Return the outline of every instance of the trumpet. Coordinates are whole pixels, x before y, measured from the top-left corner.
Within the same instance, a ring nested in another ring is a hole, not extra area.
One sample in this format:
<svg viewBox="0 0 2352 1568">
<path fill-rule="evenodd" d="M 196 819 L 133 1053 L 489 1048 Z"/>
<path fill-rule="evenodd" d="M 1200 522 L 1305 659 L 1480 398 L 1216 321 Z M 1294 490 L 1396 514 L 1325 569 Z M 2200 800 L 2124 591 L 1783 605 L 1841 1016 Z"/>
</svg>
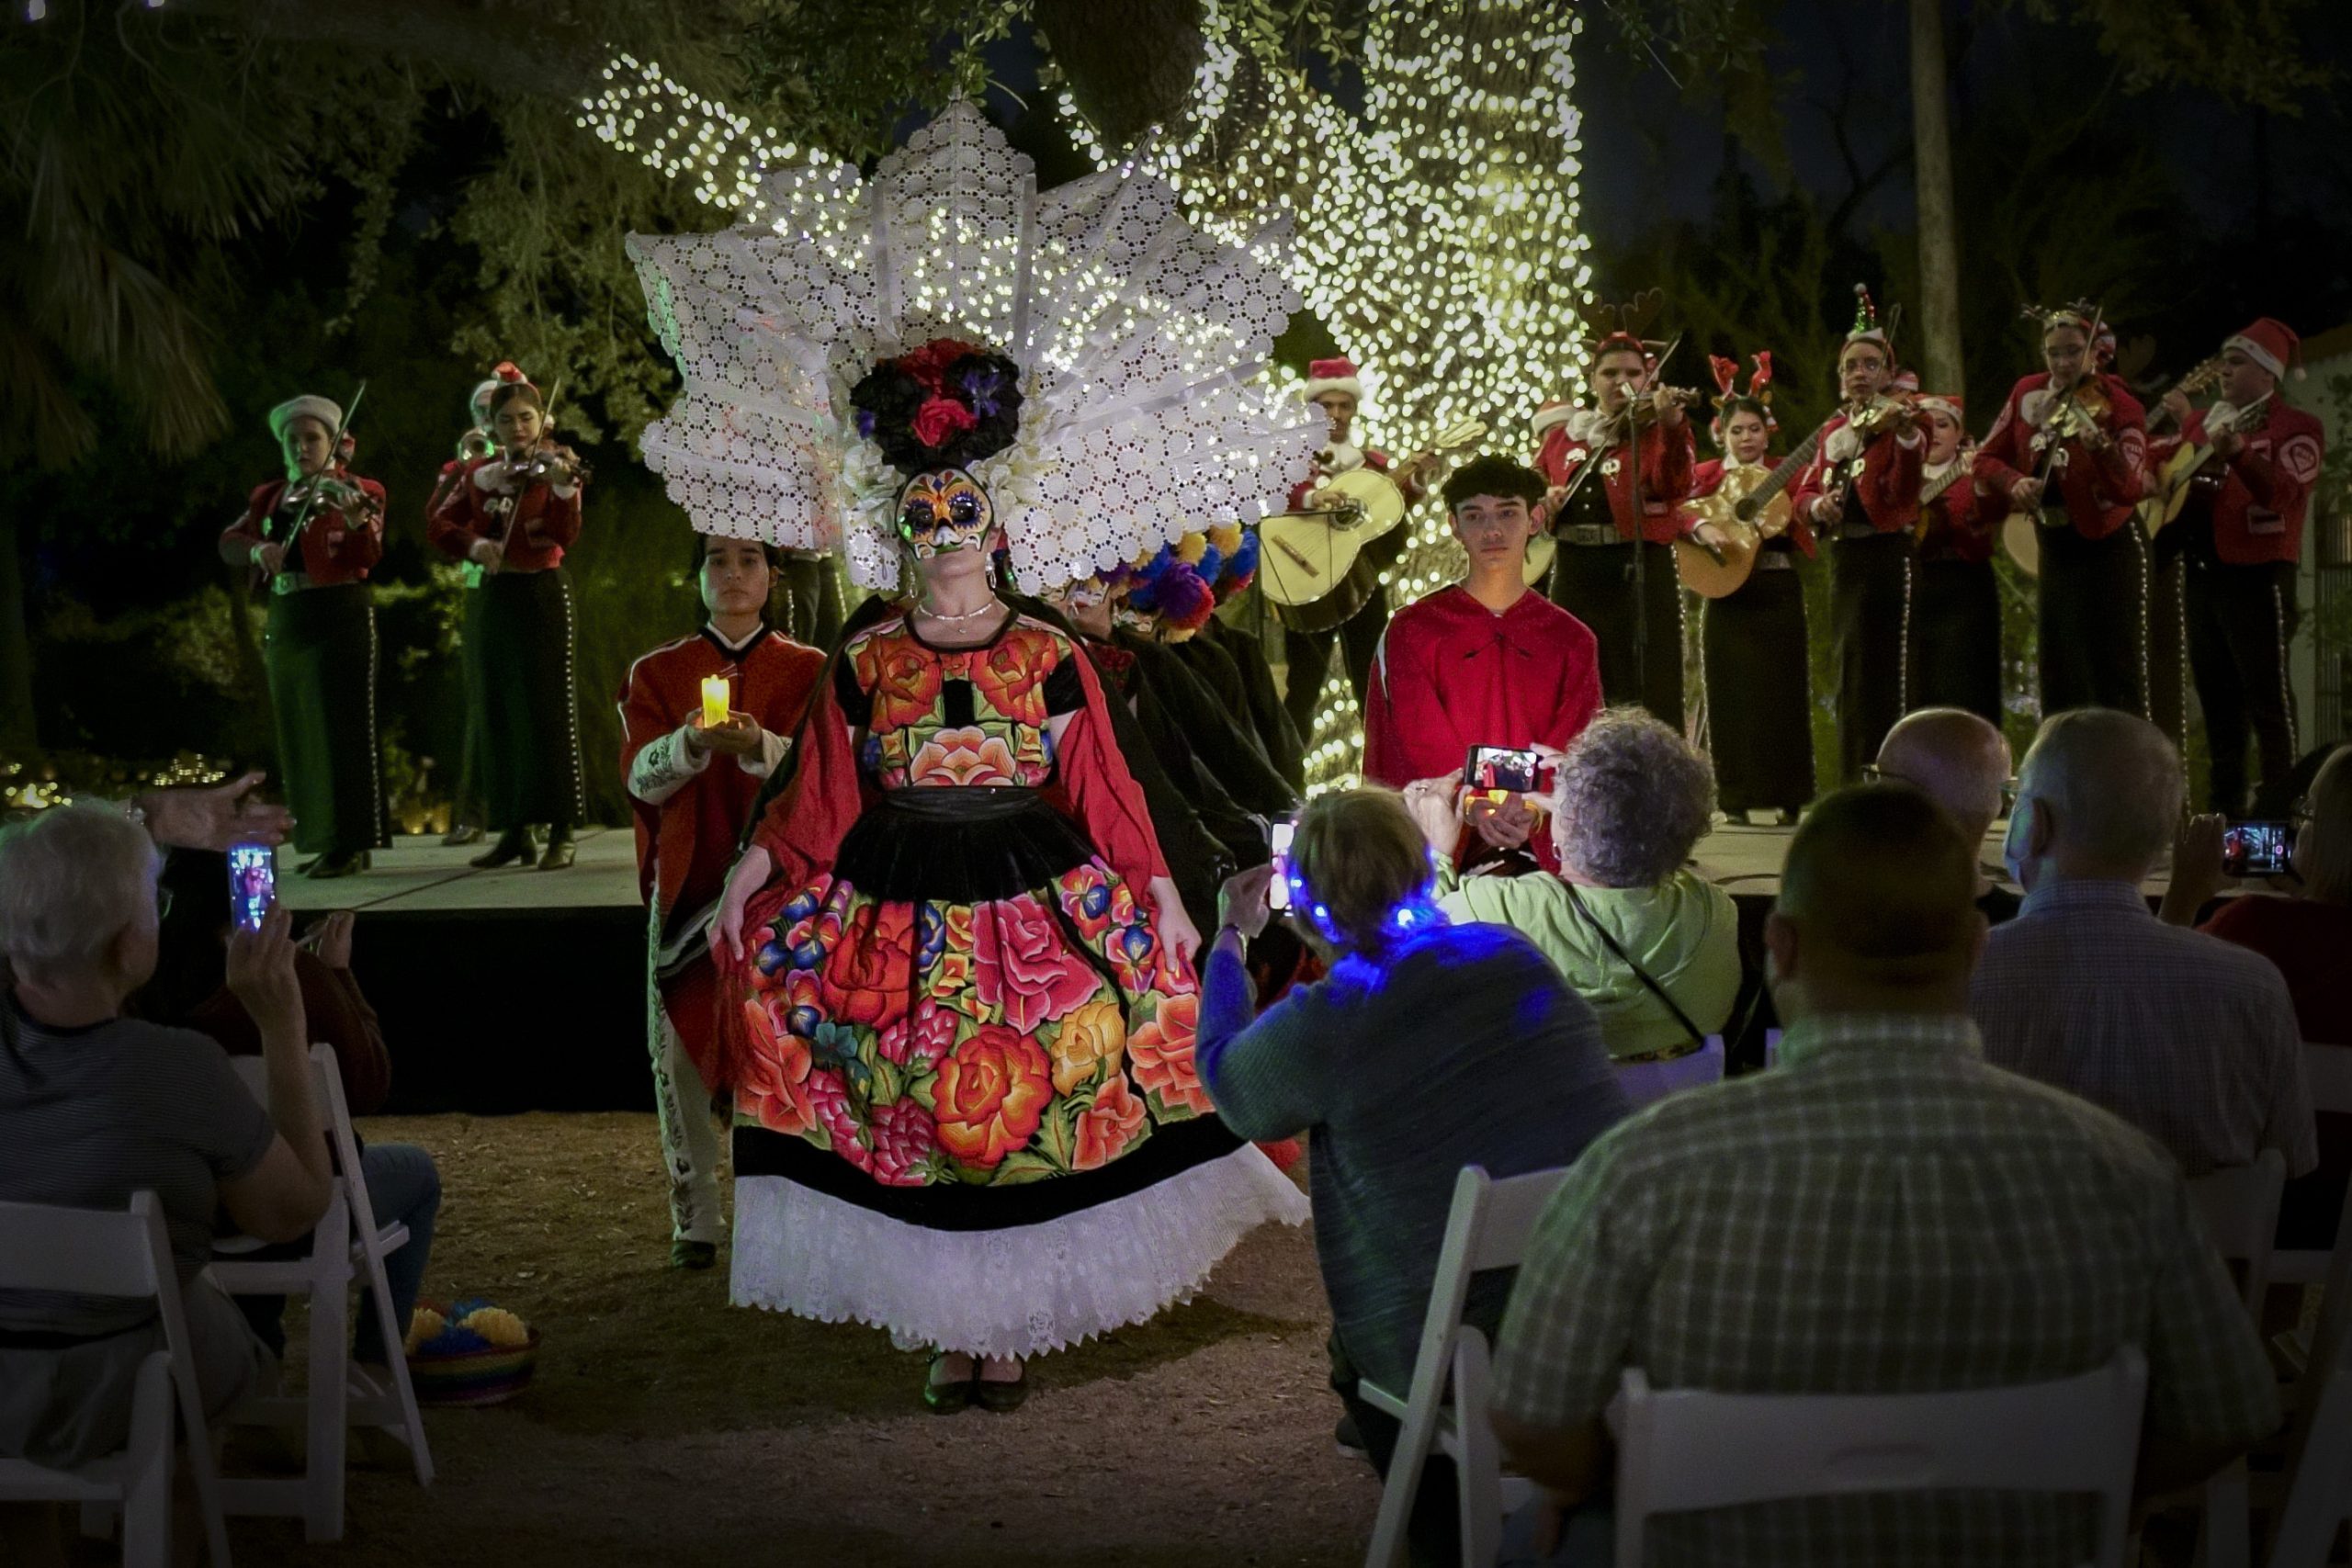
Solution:
<svg viewBox="0 0 2352 1568">
<path fill-rule="evenodd" d="M 469 428 L 460 436 L 456 448 L 457 458 L 460 463 L 491 457 L 497 451 L 497 444 L 491 432 L 485 428 L 478 426 Z"/>
</svg>

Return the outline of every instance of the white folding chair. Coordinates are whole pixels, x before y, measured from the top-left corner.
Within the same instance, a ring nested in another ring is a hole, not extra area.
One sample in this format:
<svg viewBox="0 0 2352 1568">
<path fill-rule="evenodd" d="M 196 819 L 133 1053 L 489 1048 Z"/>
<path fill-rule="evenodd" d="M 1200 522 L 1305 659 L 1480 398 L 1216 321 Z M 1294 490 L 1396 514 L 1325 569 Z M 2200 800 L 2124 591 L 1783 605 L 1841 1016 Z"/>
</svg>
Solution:
<svg viewBox="0 0 2352 1568">
<path fill-rule="evenodd" d="M 2352 1047 L 2306 1043 L 2301 1050 L 2314 1112 L 2352 1113 Z M 2273 1283 L 2314 1285 L 2327 1279 L 2333 1255 L 2326 1249 L 2278 1249 L 2272 1255 L 2270 1275 Z M 2346 1219 L 2352 1218 L 2352 1186 L 2347 1186 L 2345 1204 L 2339 1212 L 2335 1230 L 2335 1252 L 2341 1252 L 2346 1245 Z"/>
<path fill-rule="evenodd" d="M 1699 1049 L 1679 1057 L 1659 1061 L 1625 1063 L 1615 1066 L 1616 1077 L 1635 1110 L 1680 1090 L 1721 1082 L 1724 1074 L 1724 1045 L 1721 1034 L 1707 1035 Z"/>
<path fill-rule="evenodd" d="M 2289 1453 L 2290 1489 L 2277 1522 L 2268 1568 L 2323 1568 L 2339 1528 L 2352 1516 L 2352 1267 L 2340 1267 L 2330 1278 L 2311 1358 L 2298 1386 L 2296 1429 Z M 2340 1241 L 2335 1255 L 2340 1263 L 2347 1255 Z"/>
<path fill-rule="evenodd" d="M 408 1447 L 420 1485 L 430 1485 L 435 1471 L 407 1368 L 401 1326 L 395 1318 L 383 1258 L 410 1240 L 405 1224 L 379 1225 L 375 1220 L 333 1048 L 318 1043 L 311 1047 L 312 1087 L 338 1169 L 332 1197 L 303 1258 L 266 1260 L 238 1257 L 259 1247 L 243 1238 L 223 1245 L 209 1269 L 232 1295 L 310 1296 L 309 1361 L 304 1396 L 254 1399 L 232 1414 L 234 1425 L 299 1425 L 304 1431 L 305 1473 L 295 1479 L 231 1477 L 222 1483 L 229 1514 L 302 1517 L 310 1542 L 342 1539 L 348 1427 L 379 1427 Z M 349 1290 L 355 1280 L 371 1295 L 386 1357 L 382 1384 L 348 1351 Z M 259 1057 L 232 1058 L 249 1089 L 266 1104 L 266 1066 Z"/>
<path fill-rule="evenodd" d="M 1479 1271 L 1518 1266 L 1540 1213 L 1567 1175 L 1562 1168 L 1497 1180 L 1475 1164 L 1459 1172 L 1408 1392 L 1403 1397 L 1366 1378 L 1358 1381 L 1359 1398 L 1401 1421 L 1401 1431 L 1385 1476 L 1366 1568 L 1392 1568 L 1405 1559 L 1407 1527 L 1431 1449 L 1454 1461 L 1460 1496 L 1462 1558 L 1465 1564 L 1491 1564 L 1499 1550 L 1504 1500 L 1498 1448 L 1489 1415 L 1491 1350 L 1483 1332 L 1461 1322 L 1472 1278 Z"/>
<path fill-rule="evenodd" d="M 2208 1235 L 2223 1259 L 2240 1268 L 2243 1301 L 2257 1330 L 2268 1285 L 2284 1171 L 2283 1155 L 2277 1149 L 2264 1149 L 2251 1166 L 2218 1170 L 2187 1183 Z M 2252 1517 L 2248 1466 L 2242 1456 L 2213 1476 L 2206 1484 L 2204 1527 L 2199 1551 L 2204 1568 L 2250 1568 Z"/>
<path fill-rule="evenodd" d="M 94 1509 L 119 1510 L 126 1568 L 167 1568 L 172 1562 L 173 1407 L 176 1402 L 185 1428 L 187 1454 L 214 1568 L 229 1568 L 230 1557 L 209 1434 L 161 1205 L 153 1191 L 141 1190 L 121 1213 L 0 1201 L 0 1289 L 61 1291 L 87 1295 L 153 1299 L 166 1346 L 146 1357 L 136 1376 L 128 1445 L 123 1451 L 70 1471 L 0 1457 L 0 1502 L 69 1502 L 81 1504 L 87 1517 Z"/>
<path fill-rule="evenodd" d="M 1658 1515 L 1787 1499 L 1885 1492 L 1971 1489 L 2094 1495 L 2099 1499 L 2098 1568 L 2121 1568 L 2147 1371 L 2143 1353 L 2126 1346 L 2106 1366 L 2078 1376 L 2033 1385 L 1910 1394 L 1728 1394 L 1692 1390 L 1654 1391 L 1639 1368 L 1624 1371 L 1617 1410 L 1616 1563 L 1639 1568 L 1647 1522 Z"/>
</svg>

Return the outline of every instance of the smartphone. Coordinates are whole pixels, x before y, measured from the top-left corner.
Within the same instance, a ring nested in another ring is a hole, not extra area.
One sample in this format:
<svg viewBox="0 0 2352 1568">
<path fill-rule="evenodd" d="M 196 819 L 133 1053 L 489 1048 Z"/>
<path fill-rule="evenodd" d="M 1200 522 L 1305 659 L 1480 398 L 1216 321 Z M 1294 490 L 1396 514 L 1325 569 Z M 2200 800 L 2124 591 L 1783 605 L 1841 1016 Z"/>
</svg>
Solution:
<svg viewBox="0 0 2352 1568">
<path fill-rule="evenodd" d="M 1553 784 L 1535 750 L 1475 745 L 1469 749 L 1464 771 L 1464 787 L 1476 791 L 1547 794 Z"/>
<path fill-rule="evenodd" d="M 237 926 L 247 931 L 258 930 L 275 902 L 275 852 L 269 846 L 258 843 L 232 844 L 228 852 L 228 873 L 232 916 Z"/>
<path fill-rule="evenodd" d="M 2233 877 L 2273 875 L 2289 871 L 2294 833 L 2292 825 L 2282 820 L 2231 822 L 2224 829 L 2222 868 L 2225 874 Z"/>
<path fill-rule="evenodd" d="M 1270 841 L 1273 874 L 1269 886 L 1267 901 L 1269 908 L 1277 912 L 1285 911 L 1290 908 L 1289 852 L 1295 832 L 1295 823 L 1283 821 L 1271 825 Z"/>
</svg>

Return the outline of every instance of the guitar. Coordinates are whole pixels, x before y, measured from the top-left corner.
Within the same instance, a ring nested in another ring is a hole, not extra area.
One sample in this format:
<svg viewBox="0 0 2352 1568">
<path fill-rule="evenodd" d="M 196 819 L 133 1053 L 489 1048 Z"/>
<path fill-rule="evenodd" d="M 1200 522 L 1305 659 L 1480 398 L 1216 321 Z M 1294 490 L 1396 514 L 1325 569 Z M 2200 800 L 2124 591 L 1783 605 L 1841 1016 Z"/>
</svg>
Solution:
<svg viewBox="0 0 2352 1568">
<path fill-rule="evenodd" d="M 1711 523 L 1727 536 L 1719 552 L 1689 537 L 1672 540 L 1677 575 L 1684 587 L 1706 599 L 1721 599 L 1736 592 L 1747 581 L 1763 542 L 1785 533 L 1794 514 L 1782 479 L 1753 514 L 1755 521 L 1742 515 L 1747 501 L 1771 487 L 1780 468 L 1765 473 L 1759 466 L 1726 467 L 1722 486 L 1709 496 L 1686 503 L 1681 512 L 1699 522 Z"/>
<path fill-rule="evenodd" d="M 2142 502 L 2139 514 L 2153 536 L 2180 517 L 2195 487 L 2216 479 L 2209 470 L 2218 452 L 2211 439 L 2218 434 L 2208 427 L 2208 443 L 2199 446 L 2184 442 L 2156 477 L 2156 492 Z M 2268 404 L 2276 394 L 2275 389 L 2236 412 L 2227 429 L 2232 433 L 2246 432 L 2267 416 Z"/>
<path fill-rule="evenodd" d="M 2039 577 L 2039 519 L 2033 513 L 2012 509 L 2001 526 L 2001 546 L 2016 566 L 2027 576 Z M 2221 376 L 2223 363 L 2218 355 L 2197 364 L 2169 389 L 2190 395 L 2210 386 Z M 2151 535 L 2171 517 L 2156 520 L 2150 510 L 2163 503 L 2154 498 L 2142 502 L 2138 513 Z M 2165 416 L 2159 399 L 2146 423 L 2153 431 Z M 2171 502 L 2172 515 L 2177 515 L 2178 502 Z M 2186 473 L 2180 495 L 2186 499 Z"/>
<path fill-rule="evenodd" d="M 1408 505 L 1402 490 L 1385 473 L 1366 464 L 1330 478 L 1308 498 L 1315 504 L 1303 510 L 1268 515 L 1260 522 L 1261 585 L 1270 602 L 1298 613 L 1283 617 L 1286 625 L 1309 632 L 1332 629 L 1354 615 L 1378 588 L 1377 568 L 1363 558 L 1367 547 L 1394 531 L 1405 519 Z M 1479 441 L 1489 430 L 1485 423 L 1470 419 L 1446 429 L 1430 447 L 1410 457 L 1400 468 L 1410 471 L 1435 456 Z"/>
</svg>

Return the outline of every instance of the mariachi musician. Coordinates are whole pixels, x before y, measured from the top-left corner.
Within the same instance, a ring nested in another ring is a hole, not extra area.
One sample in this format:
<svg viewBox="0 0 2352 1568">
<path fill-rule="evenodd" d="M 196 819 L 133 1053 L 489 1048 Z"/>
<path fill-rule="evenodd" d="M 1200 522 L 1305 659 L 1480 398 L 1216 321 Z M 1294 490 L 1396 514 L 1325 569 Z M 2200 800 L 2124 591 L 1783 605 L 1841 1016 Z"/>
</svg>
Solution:
<svg viewBox="0 0 2352 1568">
<path fill-rule="evenodd" d="M 2018 381 L 1973 460 L 1974 480 L 1986 500 L 2031 519 L 2039 549 L 2038 632 L 2041 711 L 2047 716 L 2085 705 L 2112 707 L 2145 716 L 2148 710 L 2146 615 L 2149 578 L 2148 541 L 2133 513 L 2143 492 L 2146 452 L 2143 410 L 2120 378 L 2103 369 L 2115 344 L 2097 306 L 2081 301 L 2058 310 L 2027 309 L 2041 324 L 2045 369 Z"/>
<path fill-rule="evenodd" d="M 477 563 L 484 570 L 469 700 L 480 706 L 489 826 L 502 834 L 495 845 L 470 863 L 487 869 L 513 863 L 532 853 L 531 828 L 544 825 L 548 836 L 538 863 L 542 871 L 569 867 L 576 855 L 572 831 L 584 815 L 573 678 L 573 608 L 561 560 L 580 533 L 585 469 L 575 452 L 553 440 L 541 392 L 510 362 L 494 370 L 500 385 L 485 400 L 499 451 L 466 463 L 428 523 L 429 542 L 454 558 Z"/>
<path fill-rule="evenodd" d="M 1908 402 L 1894 393 L 1897 370 L 1892 339 L 1899 307 L 1883 324 L 1865 286 L 1856 285 L 1857 314 L 1840 347 L 1838 365 L 1842 406 L 1820 429 L 1816 457 L 1792 487 L 1792 508 L 1818 535 L 1831 540 L 1831 604 L 1834 656 L 1838 671 L 1837 731 L 1839 781 L 1858 783 L 1888 731 L 1906 710 L 1905 623 L 1908 609 L 1925 442 Z"/>
<path fill-rule="evenodd" d="M 1329 595 L 1306 605 L 1277 605 L 1287 667 L 1284 705 L 1302 743 L 1312 745 L 1318 705 L 1335 642 L 1341 645 L 1347 678 L 1360 705 L 1363 699 L 1373 660 L 1392 608 L 1383 574 L 1402 558 L 1410 532 L 1400 526 L 1365 546 L 1342 581 Z M 1304 397 L 1322 409 L 1330 422 L 1329 441 L 1316 456 L 1313 478 L 1293 490 L 1288 503 L 1295 512 L 1313 506 L 1316 491 L 1329 479 L 1362 466 L 1391 475 L 1408 505 L 1424 491 L 1424 468 L 1417 464 L 1392 474 L 1392 459 L 1384 450 L 1354 444 L 1353 422 L 1360 411 L 1363 387 L 1356 365 L 1345 357 L 1310 360 Z"/>
<path fill-rule="evenodd" d="M 2315 417 L 2283 402 L 2281 378 L 2301 375 L 2299 336 L 2282 322 L 2263 317 L 2223 343 L 2219 400 L 2210 410 L 2195 411 L 2178 389 L 2164 400 L 2181 434 L 2151 456 L 2163 468 L 2167 496 L 2177 491 L 2183 502 L 2175 531 L 2186 572 L 2187 652 L 2207 730 L 2211 761 L 2210 809 L 2234 817 L 2247 809 L 2246 750 L 2250 728 L 2259 764 L 2254 808 L 2265 815 L 2285 815 L 2285 803 L 2277 798 L 2296 761 L 2297 743 L 2286 655 L 2297 621 L 2295 580 L 2306 513 L 2324 456 L 2324 427 Z"/>
<path fill-rule="evenodd" d="M 449 825 L 441 840 L 445 846 L 457 847 L 481 842 L 488 811 L 483 790 L 483 751 L 481 708 L 474 699 L 477 678 L 474 669 L 480 640 L 479 615 L 484 570 L 469 558 L 459 563 L 462 585 L 459 635 L 459 690 L 464 719 L 458 767 L 452 791 Z M 492 431 L 488 398 L 503 382 L 495 376 L 477 383 L 468 400 L 469 423 L 458 440 L 455 457 L 442 466 L 424 512 L 428 533 L 434 517 L 470 462 L 495 452 L 497 445 Z"/>
<path fill-rule="evenodd" d="M 267 422 L 284 459 L 284 476 L 254 489 L 244 513 L 220 536 L 220 554 L 233 566 L 249 567 L 270 595 L 264 649 L 281 771 L 307 876 L 344 877 L 368 868 L 371 850 L 385 841 L 385 820 L 374 718 L 378 644 L 368 576 L 383 553 L 385 491 L 377 481 L 352 474 L 347 465 L 355 448 L 342 408 L 326 398 L 304 395 L 273 408 Z"/>
<path fill-rule="evenodd" d="M 1926 422 L 1927 451 L 1923 469 L 1917 564 L 1910 622 L 1909 703 L 1912 707 L 1959 707 L 1976 714 L 1996 728 L 2002 723 L 2000 602 L 1994 567 L 1993 510 L 1976 494 L 1961 394 L 1920 394 L 1913 404 Z"/>
<path fill-rule="evenodd" d="M 1815 554 L 1813 533 L 1783 498 L 1757 516 L 1758 538 L 1747 578 L 1732 592 L 1705 601 L 1702 631 L 1702 670 L 1719 806 L 1733 820 L 1792 822 L 1815 792 L 1807 623 L 1797 557 Z M 1773 469 L 1768 455 L 1776 425 L 1770 412 L 1772 356 L 1759 351 L 1745 392 L 1736 392 L 1736 361 L 1710 356 L 1718 391 L 1710 433 L 1723 456 L 1696 465 L 1688 513 L 1722 525 L 1722 516 L 1766 480 Z"/>
<path fill-rule="evenodd" d="M 1681 597 L 1669 542 L 1688 533 L 1715 549 L 1726 541 L 1719 529 L 1681 514 L 1691 486 L 1696 447 L 1683 405 L 1696 395 L 1656 384 L 1663 345 L 1638 335 L 1657 310 L 1661 298 L 1654 290 L 1628 305 L 1601 308 L 1588 361 L 1596 406 L 1583 409 L 1554 401 L 1539 410 L 1531 425 L 1541 445 L 1533 465 L 1547 484 L 1539 519 L 1557 544 L 1548 597 L 1585 624 L 1596 638 L 1605 703 L 1637 703 L 1677 730 L 1683 728 Z"/>
</svg>

